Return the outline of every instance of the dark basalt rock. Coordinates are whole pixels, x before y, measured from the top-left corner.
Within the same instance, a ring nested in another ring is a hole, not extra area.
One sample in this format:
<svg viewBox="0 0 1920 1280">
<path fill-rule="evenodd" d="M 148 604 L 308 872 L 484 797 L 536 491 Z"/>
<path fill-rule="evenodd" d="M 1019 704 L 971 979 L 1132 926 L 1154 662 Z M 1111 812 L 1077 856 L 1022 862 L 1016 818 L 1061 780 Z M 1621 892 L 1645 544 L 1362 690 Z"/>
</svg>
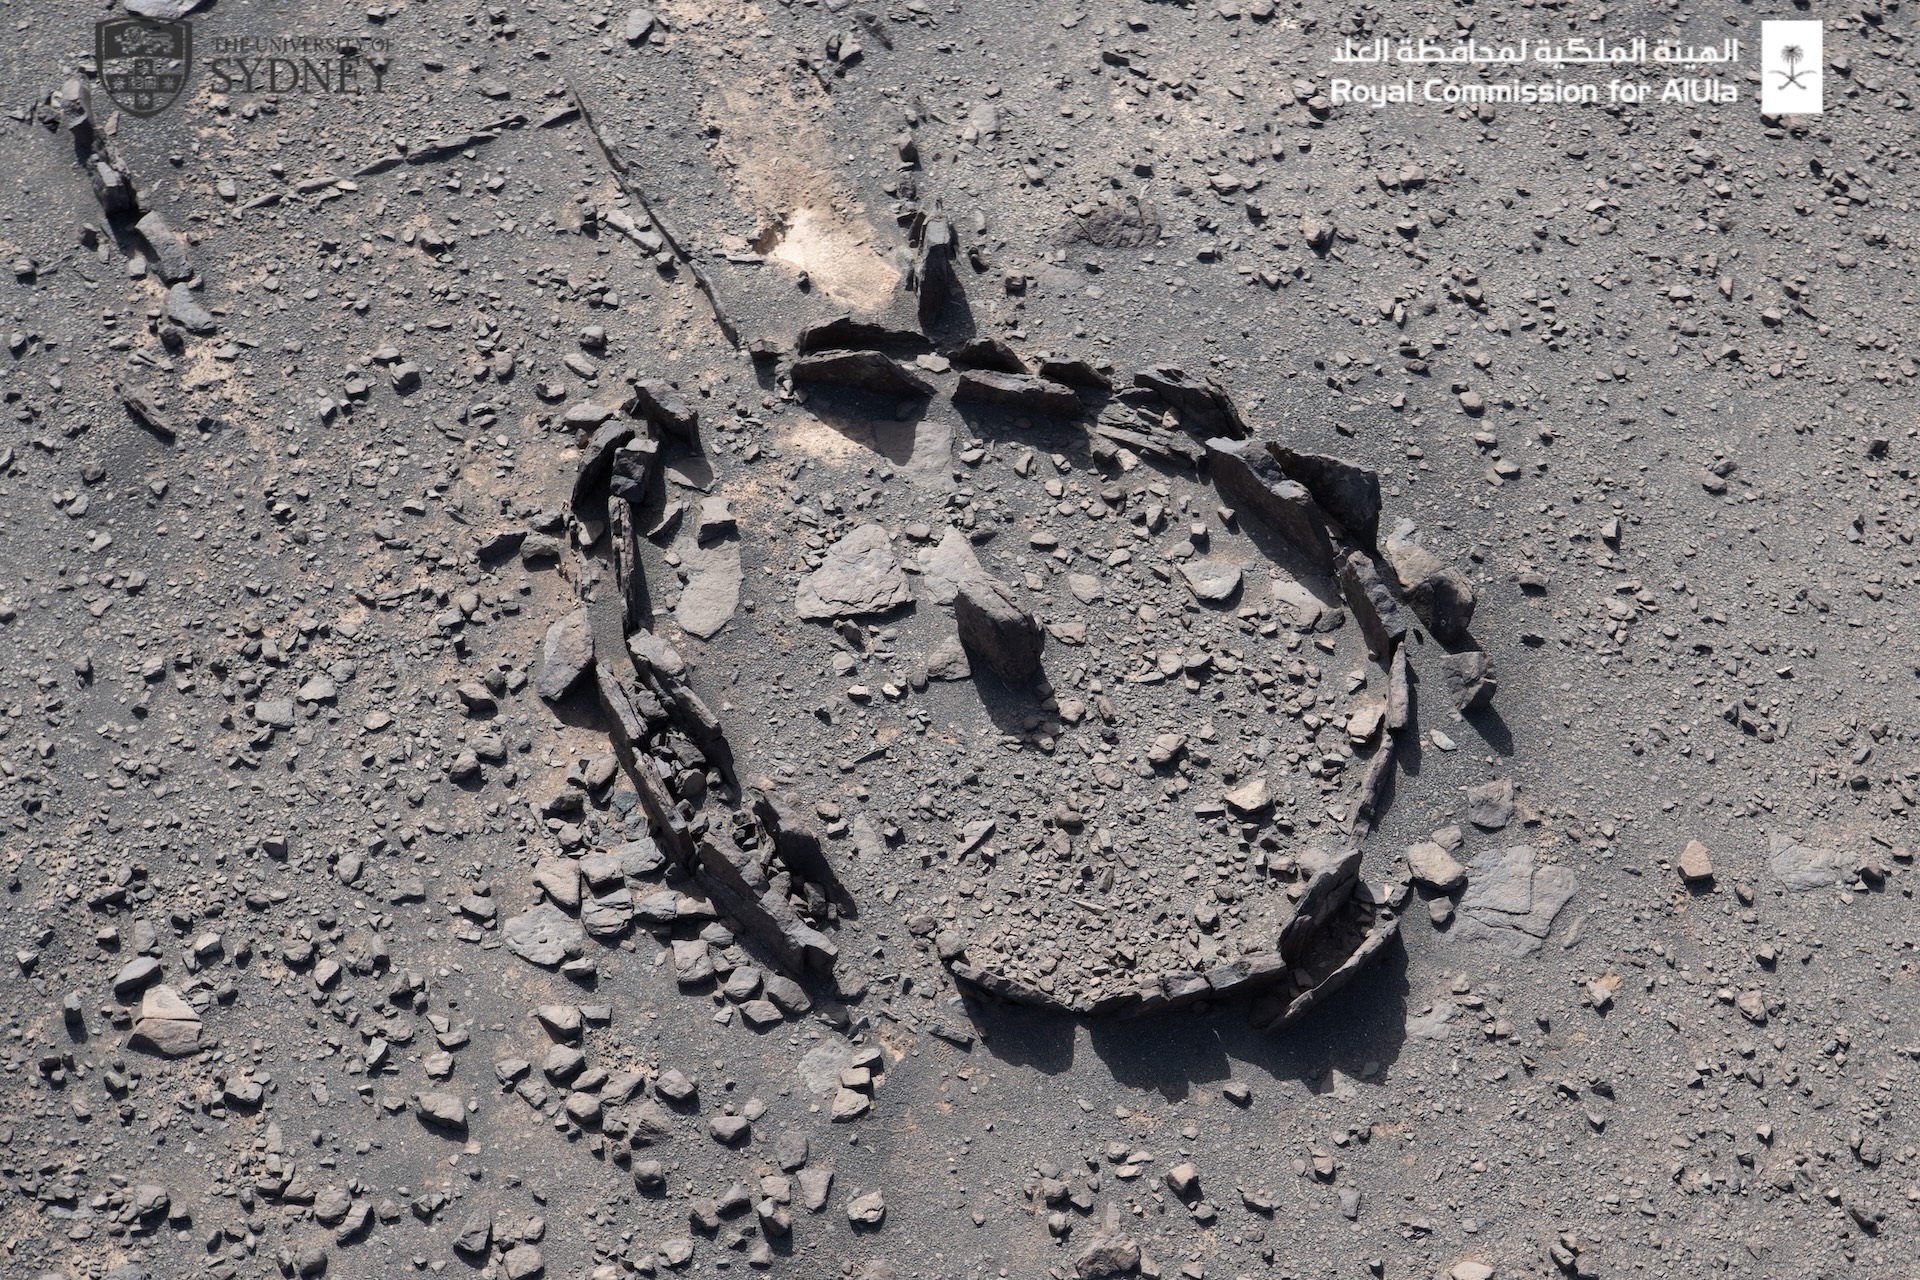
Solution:
<svg viewBox="0 0 1920 1280">
<path fill-rule="evenodd" d="M 829 350 L 801 356 L 793 362 L 792 375 L 795 380 L 832 384 L 880 394 L 899 396 L 931 396 L 935 389 L 931 384 L 911 373 L 889 356 L 875 350 Z"/>
<path fill-rule="evenodd" d="M 948 358 L 956 368 L 990 370 L 1004 373 L 1023 374 L 1029 372 L 1025 363 L 1007 344 L 994 337 L 977 337 L 948 352 Z"/>
<path fill-rule="evenodd" d="M 665 381 L 641 378 L 633 383 L 632 411 L 657 428 L 697 448 L 699 442 L 699 414 L 692 401 Z"/>
<path fill-rule="evenodd" d="M 1046 635 L 1034 617 L 1020 607 L 1010 589 L 993 579 L 975 575 L 959 585 L 954 602 L 960 638 L 967 651 L 1008 683 L 1023 683 L 1038 674 Z"/>
<path fill-rule="evenodd" d="M 1245 439 L 1251 431 L 1225 390 L 1210 377 L 1196 378 L 1173 366 L 1157 366 L 1135 373 L 1134 386 L 1149 391 L 1172 407 L 1186 430 L 1198 436 L 1220 435 L 1235 439 Z"/>
<path fill-rule="evenodd" d="M 1249 511 L 1285 539 L 1317 569 L 1331 571 L 1335 557 L 1324 514 L 1305 487 L 1287 477 L 1266 449 L 1256 443 L 1218 437 L 1207 440 L 1207 456 L 1216 485 L 1241 509 Z"/>
<path fill-rule="evenodd" d="M 1078 417 L 1082 410 L 1081 400 L 1070 388 L 1032 375 L 983 370 L 966 370 L 961 373 L 954 397 L 955 402 L 988 404 L 1019 412 L 1066 418 Z"/>
<path fill-rule="evenodd" d="M 1376 548 L 1382 504 L 1378 473 L 1351 461 L 1328 456 L 1299 453 L 1270 441 L 1267 447 L 1285 474 L 1305 487 L 1329 516 L 1336 520 L 1367 549 Z"/>
<path fill-rule="evenodd" d="M 1490 705 L 1497 690 L 1497 685 L 1492 662 L 1483 651 L 1467 650 L 1446 656 L 1442 665 L 1442 673 L 1455 708 L 1462 712 L 1478 710 Z"/>
<path fill-rule="evenodd" d="M 1362 552 L 1351 552 L 1340 564 L 1338 578 L 1345 602 L 1360 626 L 1372 655 L 1382 666 L 1387 666 L 1407 630 L 1407 623 L 1396 600 L 1380 577 L 1370 557 Z"/>
<path fill-rule="evenodd" d="M 570 507 L 576 511 L 590 503 L 607 484 L 613 469 L 615 452 L 635 437 L 636 427 L 632 421 L 613 420 L 605 423 L 596 430 L 582 451 L 582 458 L 570 498 Z"/>
<path fill-rule="evenodd" d="M 898 350 L 917 354 L 933 350 L 933 341 L 917 331 L 857 320 L 850 316 L 843 316 L 804 328 L 797 336 L 793 350 L 799 355 L 842 349 Z"/>
</svg>

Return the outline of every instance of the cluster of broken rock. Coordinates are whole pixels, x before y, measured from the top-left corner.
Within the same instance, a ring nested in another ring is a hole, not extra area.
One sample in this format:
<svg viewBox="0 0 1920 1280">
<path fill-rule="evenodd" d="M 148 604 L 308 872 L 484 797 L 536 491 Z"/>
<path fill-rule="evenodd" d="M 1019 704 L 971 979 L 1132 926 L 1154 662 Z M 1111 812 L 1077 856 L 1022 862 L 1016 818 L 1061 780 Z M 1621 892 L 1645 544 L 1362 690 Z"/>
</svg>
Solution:
<svg viewBox="0 0 1920 1280">
<path fill-rule="evenodd" d="M 609 874 L 595 875 L 584 859 L 535 874 L 548 903 L 509 925 L 508 946 L 537 964 L 564 965 L 577 955 L 579 939 L 554 907 L 577 910 L 586 932 L 607 941 L 623 935 L 634 921 L 689 936 L 675 945 L 677 976 L 690 986 L 715 976 L 703 942 L 720 943 L 713 923 L 724 914 L 783 976 L 769 980 L 765 994 L 743 1005 L 743 1016 L 760 1025 L 813 1007 L 798 979 L 830 979 L 837 950 L 824 930 L 855 905 L 833 873 L 817 835 L 796 807 L 765 782 L 742 788 L 722 724 L 690 684 L 686 662 L 670 643 L 639 625 L 644 599 L 633 514 L 660 460 L 662 431 L 697 444 L 698 415 L 672 387 L 641 381 L 620 410 L 605 410 L 586 445 L 571 503 L 585 546 L 604 550 L 615 589 L 554 622 L 546 633 L 536 691 L 553 702 L 590 687 L 609 733 L 614 754 L 636 793 L 655 834 L 600 856 Z M 542 911 L 557 928 L 558 946 L 517 946 L 511 930 Z M 667 887 L 636 900 L 621 867 L 629 861 L 646 874 L 663 873 Z"/>
<path fill-rule="evenodd" d="M 781 360 L 790 384 L 844 388 L 911 401 L 939 393 L 922 372 L 954 373 L 953 402 L 995 413 L 1072 421 L 1086 418 L 1094 460 L 1113 463 L 1122 449 L 1206 471 L 1232 514 L 1286 573 L 1343 602 L 1388 681 L 1382 727 L 1367 763 L 1353 822 L 1373 821 L 1387 800 L 1397 739 L 1410 730 L 1415 680 L 1408 645 L 1416 622 L 1437 642 L 1437 666 L 1456 710 L 1485 707 L 1496 689 L 1490 664 L 1469 633 L 1476 595 L 1467 577 L 1421 545 L 1405 520 L 1382 540 L 1379 476 L 1357 463 L 1258 440 L 1220 384 L 1167 366 L 1142 370 L 1124 390 L 1087 362 L 1044 355 L 1031 365 L 998 339 L 975 338 L 935 356 L 925 334 L 844 317 L 803 329 L 788 354 L 765 340 L 751 345 L 756 361 Z M 612 600 L 581 609 L 550 631 L 544 694 L 556 698 L 589 673 L 623 769 L 631 776 L 667 859 L 693 896 L 678 907 L 696 927 L 711 905 L 735 920 L 787 975 L 829 979 L 836 951 L 824 930 L 854 909 L 817 836 L 794 806 L 764 784 L 741 795 L 722 725 L 689 684 L 685 661 L 668 643 L 637 625 L 645 609 L 634 514 L 670 438 L 699 449 L 698 414 L 686 398 L 664 383 L 637 380 L 625 405 L 574 425 L 591 429 L 571 502 L 587 547 L 602 547 L 616 587 Z M 1129 975 L 1124 986 L 1087 991 L 1047 991 L 976 956 L 949 930 L 937 948 L 955 979 L 977 993 L 1073 1015 L 1136 1017 L 1231 996 L 1256 996 L 1252 1017 L 1270 1029 L 1287 1025 L 1345 983 L 1396 935 L 1397 913 L 1360 875 L 1361 853 L 1304 850 L 1290 913 L 1269 945 L 1246 950 L 1208 970 Z M 983 668 L 1013 687 L 1039 680 L 1047 632 L 1010 588 L 968 555 L 956 557 L 950 600 L 958 630 L 960 668 Z M 836 621 L 843 612 L 802 582 L 795 602 L 801 616 Z M 648 913 L 653 923 L 673 923 L 663 900 Z M 716 821 L 716 792 L 734 811 Z"/>
<path fill-rule="evenodd" d="M 113 261 L 117 253 L 124 254 L 128 273 L 138 278 L 152 271 L 168 289 L 154 331 L 167 352 L 178 356 L 185 348 L 186 334 L 213 334 L 219 325 L 196 293 L 203 283 L 188 240 L 158 210 L 142 208 L 141 192 L 114 138 L 117 115 L 101 128 L 95 118 L 90 81 L 78 76 L 68 79 L 40 105 L 39 118 L 49 130 L 64 126 L 103 215 L 102 227 L 81 226 L 81 244 L 96 253 L 103 264 Z M 179 428 L 158 398 L 136 385 L 115 381 L 114 389 L 131 418 L 165 444 L 174 442 Z"/>
</svg>

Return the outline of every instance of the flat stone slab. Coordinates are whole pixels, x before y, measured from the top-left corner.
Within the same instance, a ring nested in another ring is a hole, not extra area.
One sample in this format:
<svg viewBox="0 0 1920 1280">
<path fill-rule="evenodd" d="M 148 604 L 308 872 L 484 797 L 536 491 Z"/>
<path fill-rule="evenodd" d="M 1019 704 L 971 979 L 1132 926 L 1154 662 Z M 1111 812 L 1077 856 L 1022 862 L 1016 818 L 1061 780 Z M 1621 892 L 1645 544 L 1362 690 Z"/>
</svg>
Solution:
<svg viewBox="0 0 1920 1280">
<path fill-rule="evenodd" d="M 1571 868 L 1555 864 L 1536 866 L 1534 849 L 1523 845 L 1482 853 L 1469 864 L 1469 886 L 1449 935 L 1456 940 L 1489 940 L 1512 956 L 1523 956 L 1539 948 L 1557 917 L 1579 887 L 1577 877 Z"/>
<path fill-rule="evenodd" d="M 584 933 L 580 925 L 550 904 L 542 904 L 508 920 L 503 927 L 503 940 L 508 950 L 536 965 L 552 968 L 584 951 Z"/>
<path fill-rule="evenodd" d="M 1469 888 L 1458 906 L 1462 912 L 1495 911 L 1511 915 L 1526 915 L 1531 909 L 1535 851 L 1529 845 L 1517 845 L 1506 849 L 1484 851 L 1474 858 L 1469 869 Z"/>
<path fill-rule="evenodd" d="M 1577 877 L 1571 869 L 1557 864 L 1538 867 L 1531 878 L 1532 902 L 1528 913 L 1514 922 L 1513 927 L 1537 939 L 1544 939 L 1550 930 L 1553 920 L 1578 889 Z"/>
<path fill-rule="evenodd" d="M 968 539 L 960 530 L 950 528 L 937 545 L 922 550 L 919 555 L 919 567 L 927 594 L 937 604 L 952 604 L 962 582 L 987 575 Z"/>
<path fill-rule="evenodd" d="M 157 985 L 148 989 L 143 995 L 133 1027 L 131 1040 L 132 1046 L 166 1057 L 185 1056 L 198 1050 L 202 1026 L 201 1016 L 171 986 Z"/>
<path fill-rule="evenodd" d="M 738 543 L 724 542 L 700 552 L 698 565 L 694 569 L 675 607 L 675 620 L 684 631 L 700 639 L 710 639 L 732 618 L 739 604 L 743 579 Z"/>
<path fill-rule="evenodd" d="M 587 610 L 582 606 L 552 623 L 543 640 L 541 667 L 535 682 L 535 690 L 543 699 L 556 700 L 562 698 L 592 665 L 594 656 L 592 628 Z"/>
<path fill-rule="evenodd" d="M 1776 834 L 1770 839 L 1770 862 L 1776 875 L 1788 890 L 1805 891 L 1833 886 L 1844 882 L 1847 875 L 1844 855 L 1837 851 L 1812 847 L 1801 843 L 1795 836 Z"/>
<path fill-rule="evenodd" d="M 864 524 L 852 530 L 830 548 L 822 565 L 800 582 L 795 595 L 795 611 L 804 619 L 823 620 L 888 612 L 911 601 L 913 595 L 905 574 L 895 558 L 888 533 L 878 524 Z"/>
<path fill-rule="evenodd" d="M 1204 559 L 1184 562 L 1178 567 L 1182 579 L 1198 600 L 1208 603 L 1223 603 L 1231 600 L 1240 589 L 1243 575 L 1238 565 L 1218 560 Z"/>
</svg>

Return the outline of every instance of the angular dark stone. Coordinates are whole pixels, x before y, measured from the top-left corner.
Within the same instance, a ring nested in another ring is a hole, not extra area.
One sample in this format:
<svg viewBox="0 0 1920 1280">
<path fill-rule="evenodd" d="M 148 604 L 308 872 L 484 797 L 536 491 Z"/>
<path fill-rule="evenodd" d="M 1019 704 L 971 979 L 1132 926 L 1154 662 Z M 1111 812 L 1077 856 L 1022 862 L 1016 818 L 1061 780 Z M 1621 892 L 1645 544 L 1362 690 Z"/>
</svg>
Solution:
<svg viewBox="0 0 1920 1280">
<path fill-rule="evenodd" d="M 1412 700 L 1410 671 L 1404 644 L 1396 651 L 1389 669 L 1389 678 L 1385 726 L 1390 732 L 1397 733 L 1403 730 L 1410 724 L 1412 715 Z"/>
<path fill-rule="evenodd" d="M 1132 1273 L 1140 1267 L 1141 1251 L 1137 1242 L 1123 1237 L 1102 1235 L 1095 1237 L 1074 1256 L 1073 1273 L 1075 1280 L 1109 1280 Z"/>
<path fill-rule="evenodd" d="M 1358 881 L 1361 853 L 1356 847 L 1333 853 L 1311 849 L 1301 856 L 1301 864 L 1310 872 L 1308 882 L 1290 917 L 1279 933 L 1276 950 L 1289 966 L 1297 963 L 1326 922 L 1351 896 Z"/>
<path fill-rule="evenodd" d="M 1376 818 L 1381 811 L 1380 802 L 1391 774 L 1395 749 L 1393 737 L 1387 736 L 1367 761 L 1367 767 L 1355 799 L 1355 812 L 1364 818 Z"/>
<path fill-rule="evenodd" d="M 1267 986 L 1286 975 L 1285 963 L 1278 952 L 1248 952 L 1236 960 L 1216 967 L 1205 974 L 1210 987 L 1216 995 L 1239 994 Z"/>
<path fill-rule="evenodd" d="M 1318 570 L 1331 571 L 1335 558 L 1324 515 L 1305 487 L 1287 478 L 1268 452 L 1256 442 L 1217 437 L 1206 441 L 1207 457 L 1217 486 L 1240 510 L 1252 512 L 1284 538 Z"/>
<path fill-rule="evenodd" d="M 527 536 L 525 530 L 500 530 L 485 536 L 477 548 L 477 554 L 483 563 L 492 563 L 510 558 L 518 552 Z"/>
<path fill-rule="evenodd" d="M 922 328 L 936 328 L 950 300 L 959 294 L 959 286 L 952 267 L 957 244 L 953 226 L 936 200 L 933 211 L 918 218 L 919 232 L 910 284 L 918 296 L 916 315 Z M 881 40 L 886 40 L 884 29 L 876 26 L 869 29 L 879 31 Z"/>
<path fill-rule="evenodd" d="M 1497 778 L 1468 788 L 1467 794 L 1469 822 L 1483 830 L 1492 831 L 1503 829 L 1512 821 L 1516 811 L 1514 782 L 1509 778 Z"/>
<path fill-rule="evenodd" d="M 1466 644 L 1477 599 L 1473 586 L 1466 576 L 1414 540 L 1418 534 L 1412 521 L 1401 520 L 1387 538 L 1381 550 L 1413 612 L 1441 642 L 1450 646 Z"/>
<path fill-rule="evenodd" d="M 177 432 L 171 418 L 150 395 L 138 388 L 115 382 L 114 388 L 126 409 L 136 421 L 162 442 L 170 444 L 176 440 Z"/>
<path fill-rule="evenodd" d="M 639 497 L 629 499 L 625 493 L 616 492 L 610 483 L 607 511 L 608 556 L 611 565 L 619 608 L 619 621 L 622 631 L 645 611 L 646 598 L 644 575 L 639 563 L 633 509 Z M 626 477 L 616 476 L 613 483 L 631 482 Z"/>
<path fill-rule="evenodd" d="M 201 1017 L 172 987 L 159 985 L 148 989 L 142 997 L 134 1023 L 131 1043 L 134 1047 L 166 1057 L 182 1057 L 197 1051 L 202 1027 Z"/>
<path fill-rule="evenodd" d="M 541 697 L 551 701 L 562 699 L 594 664 L 594 646 L 592 628 L 587 609 L 583 606 L 567 614 L 550 625 L 543 642 L 541 667 L 535 681 L 535 691 Z"/>
<path fill-rule="evenodd" d="M 1478 596 L 1463 573 L 1449 566 L 1442 569 L 1417 583 L 1406 592 L 1407 605 L 1438 639 L 1447 645 L 1465 643 L 1470 637 L 1470 626 Z"/>
<path fill-rule="evenodd" d="M 150 956 L 139 956 L 124 966 L 115 977 L 112 986 L 115 997 L 125 1002 L 129 1002 L 150 986 L 159 981 L 162 973 L 162 966 L 158 960 Z"/>
<path fill-rule="evenodd" d="M 1379 576 L 1370 557 L 1362 552 L 1351 552 L 1340 565 L 1338 577 L 1344 600 L 1360 627 L 1373 657 L 1383 666 L 1388 664 L 1407 630 L 1406 620 L 1393 596 Z"/>
<path fill-rule="evenodd" d="M 1267 447 L 1286 475 L 1306 488 L 1323 510 L 1371 550 L 1377 545 L 1379 520 L 1382 504 L 1378 473 L 1351 461 L 1329 456 L 1299 453 L 1270 441 Z"/>
<path fill-rule="evenodd" d="M 804 328 L 796 338 L 795 352 L 802 355 L 835 349 L 865 348 L 870 349 L 902 349 L 917 354 L 932 351 L 933 343 L 925 335 L 916 331 L 856 320 L 850 316 L 843 316 Z"/>
<path fill-rule="evenodd" d="M 462 1254 L 475 1255 L 485 1254 L 490 1247 L 492 1236 L 492 1223 L 490 1214 L 485 1209 L 475 1209 L 466 1219 L 450 1242 L 453 1249 Z"/>
<path fill-rule="evenodd" d="M 955 979 L 984 993 L 1009 1002 L 1029 1007 L 1067 1012 L 1066 1006 L 1047 993 L 1019 979 L 988 969 L 979 969 L 964 963 L 955 963 L 949 969 Z"/>
<path fill-rule="evenodd" d="M 843 915 L 850 916 L 858 913 L 854 901 L 827 859 L 821 839 L 795 800 L 774 793 L 770 779 L 762 778 L 750 793 L 754 817 L 771 835 L 776 853 L 789 869 L 806 880 L 819 886 L 841 909 Z"/>
<path fill-rule="evenodd" d="M 1068 418 L 1078 417 L 1082 410 L 1081 400 L 1071 389 L 1032 375 L 985 370 L 966 370 L 961 373 L 954 396 L 955 402 L 988 404 L 1018 412 Z"/>
<path fill-rule="evenodd" d="M 173 285 L 168 291 L 165 304 L 167 317 L 190 332 L 203 335 L 216 332 L 217 324 L 211 312 L 199 302 L 188 285 L 182 283 Z"/>
<path fill-rule="evenodd" d="M 639 1148 L 656 1145 L 672 1137 L 675 1125 L 672 1115 L 655 1101 L 646 1101 L 629 1116 L 629 1142 L 632 1147 Z"/>
<path fill-rule="evenodd" d="M 978 575 L 960 583 L 954 602 L 960 639 L 969 652 L 1008 683 L 1023 683 L 1038 674 L 1046 635 L 1034 617 L 1020 607 L 1011 589 L 994 579 Z"/>
<path fill-rule="evenodd" d="M 1463 712 L 1481 709 L 1490 705 L 1497 690 L 1497 685 L 1492 662 L 1484 652 L 1477 650 L 1467 650 L 1445 656 L 1442 665 L 1442 673 L 1455 709 Z"/>
<path fill-rule="evenodd" d="M 970 1050 L 974 1041 L 972 1034 L 943 1023 L 934 1023 L 928 1029 L 931 1035 L 964 1051 Z"/>
<path fill-rule="evenodd" d="M 1165 1007 L 1170 1009 L 1186 1007 L 1212 995 L 1213 989 L 1205 975 L 1194 973 L 1164 975 L 1163 982 L 1166 1003 Z"/>
<path fill-rule="evenodd" d="M 658 698 L 672 723 L 683 731 L 717 765 L 730 781 L 733 777 L 733 755 L 720 720 L 692 688 L 684 660 L 672 645 L 642 628 L 628 636 L 628 649 L 636 669 L 647 686 Z"/>
<path fill-rule="evenodd" d="M 1151 392 L 1173 408 L 1186 431 L 1199 436 L 1220 435 L 1242 440 L 1252 434 L 1226 391 L 1211 377 L 1194 378 L 1176 367 L 1156 366 L 1136 373 L 1133 385 Z"/>
<path fill-rule="evenodd" d="M 415 1111 L 421 1122 L 425 1125 L 455 1133 L 465 1133 L 468 1124 L 466 1106 L 457 1096 L 443 1092 L 426 1092 L 415 1098 Z"/>
<path fill-rule="evenodd" d="M 801 356 L 792 363 L 792 375 L 795 380 L 833 384 L 885 395 L 922 397 L 931 396 L 935 389 L 931 384 L 911 373 L 887 355 L 872 350 L 829 350 Z"/>
<path fill-rule="evenodd" d="M 175 231 L 159 212 L 147 212 L 136 222 L 135 229 L 153 252 L 156 269 L 165 283 L 172 284 L 190 279 L 195 273 L 188 244 L 184 236 Z"/>
<path fill-rule="evenodd" d="M 809 1162 L 810 1144 L 807 1134 L 799 1129 L 790 1127 L 781 1131 L 773 1143 L 774 1162 L 783 1172 L 791 1173 L 805 1166 Z"/>
<path fill-rule="evenodd" d="M 955 368 L 989 370 L 1014 374 L 1026 374 L 1028 370 L 1024 362 L 1007 344 L 996 338 L 986 336 L 973 338 L 947 354 Z"/>
<path fill-rule="evenodd" d="M 644 740 L 648 726 L 636 710 L 616 676 L 603 665 L 597 663 L 594 672 L 597 693 L 604 713 L 611 724 L 616 754 Z"/>
<path fill-rule="evenodd" d="M 829 971 L 838 951 L 826 937 L 802 922 L 785 896 L 771 886 L 765 872 L 751 852 L 741 849 L 726 832 L 714 831 L 699 839 L 696 849 L 701 883 L 708 886 L 728 914 L 767 945 L 784 966 L 796 974 L 810 967 Z"/>
<path fill-rule="evenodd" d="M 812 1010 L 813 1002 L 807 991 L 791 978 L 778 974 L 766 976 L 764 986 L 767 997 L 784 1013 L 795 1016 L 802 1015 Z"/>
<path fill-rule="evenodd" d="M 1265 1030 L 1276 1033 L 1297 1021 L 1320 1003 L 1346 986 L 1377 957 L 1398 934 L 1399 917 L 1390 913 L 1381 913 L 1374 921 L 1368 932 L 1358 945 L 1337 968 L 1309 990 L 1296 997 L 1265 1025 Z"/>
<path fill-rule="evenodd" d="M 89 172 L 92 188 L 104 212 L 112 217 L 132 213 L 137 208 L 138 198 L 132 181 L 120 167 L 104 156 L 98 156 L 93 161 Z"/>
<path fill-rule="evenodd" d="M 615 452 L 635 436 L 635 423 L 616 419 L 605 423 L 597 429 L 583 450 L 581 464 L 571 493 L 570 506 L 577 511 L 594 499 L 607 482 L 613 468 Z"/>
<path fill-rule="evenodd" d="M 536 965 L 552 968 L 584 951 L 584 934 L 579 925 L 550 904 L 541 904 L 507 920 L 502 928 L 503 941 L 508 950 Z"/>
<path fill-rule="evenodd" d="M 1084 360 L 1060 358 L 1042 358 L 1039 362 L 1036 371 L 1042 378 L 1065 385 L 1104 394 L 1112 392 L 1112 382 L 1109 377 Z"/>
<path fill-rule="evenodd" d="M 570 404 L 562 413 L 562 424 L 570 430 L 595 430 L 617 415 L 618 410 L 603 403 L 583 399 Z"/>
<path fill-rule="evenodd" d="M 634 411 L 651 424 L 691 445 L 699 446 L 699 420 L 697 408 L 686 396 L 664 381 L 648 379 L 634 382 Z"/>
<path fill-rule="evenodd" d="M 93 122 L 90 84 L 85 78 L 76 76 L 69 79 L 63 84 L 59 97 L 62 121 L 78 145 L 83 148 L 90 146 L 94 126 Z"/>
</svg>

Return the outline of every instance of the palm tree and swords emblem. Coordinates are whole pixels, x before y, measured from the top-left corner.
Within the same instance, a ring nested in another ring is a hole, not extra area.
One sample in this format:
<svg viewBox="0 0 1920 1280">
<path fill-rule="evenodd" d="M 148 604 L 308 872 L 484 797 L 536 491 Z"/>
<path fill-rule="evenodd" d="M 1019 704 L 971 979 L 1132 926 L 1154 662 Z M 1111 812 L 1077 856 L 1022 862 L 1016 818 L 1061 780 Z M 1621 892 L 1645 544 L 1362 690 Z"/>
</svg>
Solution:
<svg viewBox="0 0 1920 1280">
<path fill-rule="evenodd" d="M 1774 73 L 1782 77 L 1780 88 L 1794 87 L 1807 88 L 1800 77 L 1808 73 L 1797 69 L 1806 56 L 1803 49 L 1799 44 L 1786 44 L 1779 51 L 1779 59 L 1786 64 L 1786 70 L 1776 69 Z"/>
</svg>

